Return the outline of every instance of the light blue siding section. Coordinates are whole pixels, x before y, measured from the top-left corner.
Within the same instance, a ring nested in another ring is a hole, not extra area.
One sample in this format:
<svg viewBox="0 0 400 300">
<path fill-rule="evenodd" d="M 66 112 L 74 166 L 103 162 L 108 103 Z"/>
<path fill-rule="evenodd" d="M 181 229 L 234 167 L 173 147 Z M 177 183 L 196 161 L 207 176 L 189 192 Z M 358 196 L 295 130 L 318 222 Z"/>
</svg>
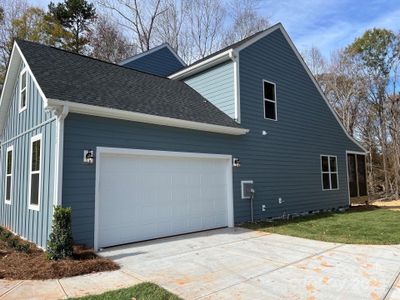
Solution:
<svg viewBox="0 0 400 300">
<path fill-rule="evenodd" d="M 1 148 L 0 162 L 1 166 L 0 173 L 0 224 L 10 229 L 19 235 L 43 247 L 46 247 L 46 243 L 51 227 L 53 204 L 54 184 L 55 147 L 56 129 L 54 117 L 52 113 L 44 111 L 42 98 L 31 77 L 29 75 L 28 88 L 28 96 L 27 109 L 19 114 L 19 84 L 18 79 L 15 85 L 14 92 L 8 115 L 8 119 L 4 130 L 1 136 L 2 147 Z M 40 133 L 42 134 L 42 147 L 40 195 L 40 210 L 36 211 L 28 209 L 29 180 L 30 152 L 31 137 Z M 12 184 L 12 201 L 11 205 L 5 204 L 5 170 L 6 148 L 12 145 L 14 146 L 13 158 L 14 158 Z"/>
<path fill-rule="evenodd" d="M 213 104 L 232 118 L 236 117 L 235 116 L 234 82 L 234 76 L 233 61 L 224 63 L 207 70 L 201 73 L 184 80 L 185 82 Z"/>
<path fill-rule="evenodd" d="M 167 47 L 165 47 L 153 52 L 145 55 L 123 65 L 123 66 L 127 67 L 159 76 L 166 77 L 171 74 L 176 72 L 183 68 L 184 66 Z"/>
<path fill-rule="evenodd" d="M 64 177 L 63 182 L 63 205 L 73 207 L 73 229 L 74 239 L 78 242 L 93 246 L 95 203 L 95 165 L 83 165 L 82 160 L 83 150 L 99 147 L 115 147 L 205 153 L 229 154 L 240 159 L 242 167 L 233 169 L 234 223 L 250 221 L 250 201 L 241 199 L 240 186 L 242 180 L 253 180 L 255 188 L 254 215 L 256 220 L 272 217 L 279 217 L 285 214 L 348 206 L 348 194 L 346 160 L 346 150 L 362 151 L 345 134 L 292 50 L 281 33 L 276 31 L 240 52 L 241 108 L 242 127 L 250 129 L 249 134 L 242 136 L 233 136 L 139 123 L 74 114 L 69 114 L 65 122 Z M 337 155 L 339 182 L 339 190 L 331 191 L 322 191 L 321 181 L 320 154 Z M 263 114 L 262 79 L 275 82 L 277 87 L 278 121 L 265 120 Z M 262 205 L 266 205 L 266 212 L 262 211 Z M 283 203 L 278 203 L 281 196 Z M 262 135 L 264 129 L 268 134 Z"/>
</svg>

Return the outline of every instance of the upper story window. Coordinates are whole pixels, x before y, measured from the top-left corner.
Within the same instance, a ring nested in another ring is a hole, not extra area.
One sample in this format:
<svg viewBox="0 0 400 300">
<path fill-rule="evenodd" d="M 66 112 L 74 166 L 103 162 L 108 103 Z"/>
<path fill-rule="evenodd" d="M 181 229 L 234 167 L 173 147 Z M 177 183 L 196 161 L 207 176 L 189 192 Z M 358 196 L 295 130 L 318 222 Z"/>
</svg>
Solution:
<svg viewBox="0 0 400 300">
<path fill-rule="evenodd" d="M 264 118 L 267 119 L 273 120 L 277 120 L 277 113 L 276 92 L 276 85 L 273 83 L 264 80 L 263 83 L 264 113 Z"/>
<path fill-rule="evenodd" d="M 337 160 L 337 156 L 321 155 L 321 163 L 322 183 L 322 189 L 325 190 L 337 190 L 338 188 L 338 177 Z"/>
<path fill-rule="evenodd" d="M 19 94 L 19 112 L 20 112 L 24 111 L 27 107 L 27 89 L 28 73 L 26 68 L 22 70 L 20 75 Z"/>
<path fill-rule="evenodd" d="M 30 166 L 29 189 L 29 209 L 39 210 L 40 196 L 41 169 L 41 142 L 42 138 L 41 134 L 31 137 L 31 157 Z"/>
<path fill-rule="evenodd" d="M 5 184 L 5 203 L 10 204 L 11 204 L 12 188 L 13 165 L 13 146 L 11 146 L 7 148 L 6 155 L 6 166 L 5 171 L 6 169 Z"/>
</svg>

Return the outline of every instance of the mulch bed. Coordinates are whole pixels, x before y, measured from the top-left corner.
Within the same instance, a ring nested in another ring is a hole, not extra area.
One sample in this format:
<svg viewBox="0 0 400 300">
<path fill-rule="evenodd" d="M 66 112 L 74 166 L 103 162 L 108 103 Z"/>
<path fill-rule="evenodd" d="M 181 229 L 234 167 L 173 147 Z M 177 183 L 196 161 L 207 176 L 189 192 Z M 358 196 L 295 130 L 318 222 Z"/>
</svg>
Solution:
<svg viewBox="0 0 400 300">
<path fill-rule="evenodd" d="M 97 256 L 93 250 L 78 246 L 74 246 L 74 254 L 72 258 L 55 261 L 48 260 L 45 252 L 37 247 L 33 244 L 22 240 L 14 235 L 7 237 L 4 236 L 4 229 L 0 238 L 0 279 L 28 280 L 37 279 L 35 280 L 55 279 L 105 271 L 119 270 L 119 266 L 111 260 Z M 27 247 L 22 250 L 15 247 L 15 244 L 20 245 L 24 245 Z M 14 239 L 14 245 L 10 245 L 10 239 Z"/>
</svg>

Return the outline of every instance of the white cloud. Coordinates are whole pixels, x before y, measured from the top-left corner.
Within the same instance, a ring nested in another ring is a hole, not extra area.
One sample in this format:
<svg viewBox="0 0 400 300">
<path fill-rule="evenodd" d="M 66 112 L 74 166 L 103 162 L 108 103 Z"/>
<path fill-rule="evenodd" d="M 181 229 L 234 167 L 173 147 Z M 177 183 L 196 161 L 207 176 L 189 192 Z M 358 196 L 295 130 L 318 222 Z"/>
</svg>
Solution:
<svg viewBox="0 0 400 300">
<path fill-rule="evenodd" d="M 367 29 L 375 27 L 385 27 L 396 31 L 400 29 L 400 2 L 394 1 L 383 1 L 378 0 L 362 1 L 340 0 L 335 1 L 311 0 L 300 1 L 292 0 L 283 0 L 279 1 L 263 0 L 260 6 L 262 13 L 270 17 L 271 23 L 282 22 L 289 34 L 293 39 L 296 45 L 300 49 L 309 48 L 312 46 L 317 46 L 326 57 L 336 49 L 344 47 L 350 43 Z"/>
</svg>

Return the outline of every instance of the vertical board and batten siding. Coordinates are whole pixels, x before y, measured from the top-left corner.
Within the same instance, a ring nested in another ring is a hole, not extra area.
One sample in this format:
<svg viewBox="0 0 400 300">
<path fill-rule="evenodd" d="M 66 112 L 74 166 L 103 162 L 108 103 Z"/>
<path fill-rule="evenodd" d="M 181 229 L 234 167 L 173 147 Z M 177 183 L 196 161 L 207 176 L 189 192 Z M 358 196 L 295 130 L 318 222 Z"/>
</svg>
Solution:
<svg viewBox="0 0 400 300">
<path fill-rule="evenodd" d="M 42 98 L 31 77 L 32 76 L 28 76 L 27 99 L 27 109 L 19 114 L 19 77 L 18 75 L 5 127 L 1 135 L 1 141 L 2 145 L 1 149 L 0 200 L 0 224 L 11 229 L 15 233 L 37 244 L 42 247 L 46 247 L 47 238 L 51 228 L 52 213 L 53 209 L 54 181 L 55 148 L 56 128 L 53 113 L 44 111 Z M 40 195 L 40 210 L 38 211 L 28 209 L 29 179 L 31 137 L 40 133 L 42 134 L 42 147 Z M 5 203 L 5 172 L 6 148 L 12 145 L 14 146 L 13 159 L 12 196 L 11 205 Z"/>
<path fill-rule="evenodd" d="M 235 116 L 234 82 L 234 65 L 232 61 L 228 61 L 188 78 L 183 81 L 194 89 L 218 108 L 232 118 L 236 117 Z"/>
<path fill-rule="evenodd" d="M 349 205 L 346 169 L 346 150 L 362 151 L 345 134 L 294 53 L 280 32 L 276 31 L 243 50 L 239 54 L 240 68 L 241 125 L 251 131 L 245 136 L 233 136 L 111 119 L 73 114 L 69 114 L 65 121 L 63 196 L 63 205 L 73 208 L 73 232 L 75 241 L 93 247 L 95 204 L 95 165 L 85 165 L 82 161 L 83 150 L 99 147 L 111 147 L 221 154 L 227 154 L 240 158 L 241 168 L 233 168 L 233 187 L 235 224 L 250 220 L 250 201 L 241 199 L 240 180 L 253 180 L 255 185 L 254 215 L 256 220 L 271 217 L 279 217 L 286 213 L 306 212 L 311 210 L 328 209 Z M 338 159 L 339 191 L 322 191 L 320 159 L 321 154 L 336 155 Z M 278 121 L 265 120 L 263 113 L 263 94 L 262 79 L 276 82 L 277 89 Z M 232 99 L 233 103 L 233 70 L 225 76 L 232 79 Z M 282 205 L 278 203 L 279 196 L 283 201 Z M 266 205 L 266 211 L 262 211 L 262 205 Z M 262 134 L 263 130 L 267 131 L 267 135 Z"/>
<path fill-rule="evenodd" d="M 163 47 L 158 50 L 151 53 L 145 55 L 123 65 L 123 66 L 145 72 L 160 76 L 165 77 L 182 69 L 184 66 L 167 47 Z"/>
</svg>

